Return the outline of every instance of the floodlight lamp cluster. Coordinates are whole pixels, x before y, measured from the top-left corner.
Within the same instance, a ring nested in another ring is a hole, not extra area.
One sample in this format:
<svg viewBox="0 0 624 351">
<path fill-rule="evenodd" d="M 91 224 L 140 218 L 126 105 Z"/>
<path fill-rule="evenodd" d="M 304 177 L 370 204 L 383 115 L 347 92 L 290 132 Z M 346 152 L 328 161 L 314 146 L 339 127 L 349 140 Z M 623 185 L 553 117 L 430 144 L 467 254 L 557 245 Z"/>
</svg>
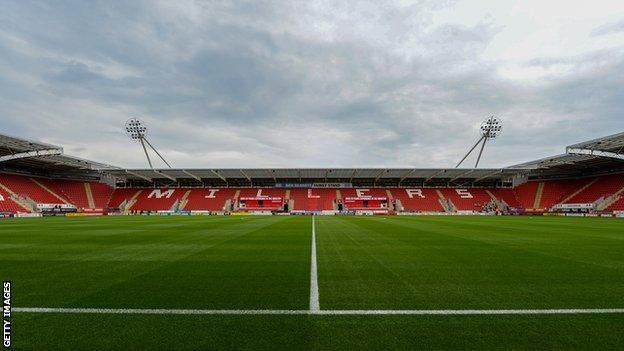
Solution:
<svg viewBox="0 0 624 351">
<path fill-rule="evenodd" d="M 483 152 L 486 142 L 490 139 L 494 139 L 501 133 L 502 129 L 502 121 L 498 118 L 494 116 L 490 116 L 484 121 L 482 123 L 480 127 L 481 137 L 455 167 L 458 168 L 461 164 L 473 151 L 481 142 L 481 147 L 474 168 L 477 168 Z"/>
<path fill-rule="evenodd" d="M 147 159 L 149 165 L 153 170 L 153 166 L 147 150 L 146 144 L 152 149 L 169 168 L 171 168 L 170 164 L 166 161 L 162 155 L 158 152 L 146 138 L 147 134 L 147 128 L 138 118 L 132 118 L 126 121 L 125 126 L 126 135 L 133 140 L 138 140 L 141 144 Z"/>
<path fill-rule="evenodd" d="M 138 140 L 144 138 L 147 134 L 147 128 L 141 121 L 136 118 L 131 118 L 126 122 L 125 127 L 126 135 L 130 138 L 134 140 Z"/>
<path fill-rule="evenodd" d="M 487 119 L 481 124 L 480 129 L 482 136 L 491 139 L 495 138 L 499 135 L 502 130 L 502 121 L 494 116 L 492 116 Z"/>
</svg>

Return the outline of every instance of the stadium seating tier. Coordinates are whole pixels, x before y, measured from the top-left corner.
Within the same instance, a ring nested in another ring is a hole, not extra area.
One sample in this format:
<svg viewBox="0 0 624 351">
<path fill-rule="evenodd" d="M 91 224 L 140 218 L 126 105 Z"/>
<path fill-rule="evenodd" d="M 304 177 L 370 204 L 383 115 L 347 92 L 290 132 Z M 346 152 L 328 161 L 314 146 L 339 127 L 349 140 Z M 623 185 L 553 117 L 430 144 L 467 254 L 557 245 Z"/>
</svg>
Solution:
<svg viewBox="0 0 624 351">
<path fill-rule="evenodd" d="M 327 188 L 145 188 L 113 188 L 105 184 L 93 181 L 51 179 L 1 173 L 0 178 L 0 211 L 25 212 L 25 208 L 11 199 L 13 195 L 35 203 L 52 204 L 70 203 L 79 208 L 117 208 L 125 204 L 124 209 L 142 211 L 169 210 L 173 208 L 188 210 L 223 211 L 227 203 L 236 204 L 239 198 L 281 198 L 280 203 L 292 203 L 292 210 L 309 210 L 314 211 L 333 210 L 347 198 L 387 198 L 388 209 L 393 209 L 395 204 L 400 205 L 403 211 L 410 212 L 444 211 L 443 204 L 452 203 L 458 211 L 480 210 L 495 198 L 514 208 L 547 209 L 559 203 L 589 203 L 613 195 L 611 202 L 605 204 L 608 210 L 624 210 L 624 175 L 616 174 L 592 178 L 537 181 L 529 181 L 515 188 L 389 188 L 371 187 L 331 189 Z M 245 210 L 276 209 L 279 205 L 268 208 L 256 208 L 250 205 Z"/>
</svg>

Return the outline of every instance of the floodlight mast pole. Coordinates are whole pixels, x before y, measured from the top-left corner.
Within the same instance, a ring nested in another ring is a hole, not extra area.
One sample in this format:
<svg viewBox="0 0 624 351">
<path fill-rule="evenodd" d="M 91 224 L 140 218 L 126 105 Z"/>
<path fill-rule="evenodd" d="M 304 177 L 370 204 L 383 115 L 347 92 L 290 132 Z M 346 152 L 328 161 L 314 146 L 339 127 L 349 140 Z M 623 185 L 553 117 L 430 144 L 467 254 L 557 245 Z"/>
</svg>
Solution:
<svg viewBox="0 0 624 351">
<path fill-rule="evenodd" d="M 144 138 L 146 143 L 149 145 L 149 146 L 160 158 L 169 168 L 173 168 L 171 166 L 164 158 L 156 149 L 146 138 Z M 148 158 L 149 160 L 149 157 Z M 151 163 L 150 164 L 151 166 Z"/>
<path fill-rule="evenodd" d="M 468 152 L 460 161 L 455 167 L 456 168 L 458 168 L 463 162 L 473 151 L 485 137 L 486 136 L 482 136 L 474 145 Z"/>
<path fill-rule="evenodd" d="M 484 147 L 488 139 L 488 136 L 484 136 L 483 139 L 483 143 L 480 149 L 477 160 L 476 161 L 474 168 L 477 168 L 481 157 L 484 149 Z"/>
<path fill-rule="evenodd" d="M 152 164 L 151 160 L 147 151 L 144 141 L 144 137 L 140 136 L 139 139 L 143 148 L 145 154 L 147 158 L 149 165 L 151 169 L 155 169 L 154 168 Z"/>
<path fill-rule="evenodd" d="M 147 127 L 141 123 L 141 121 L 135 118 L 132 118 L 126 121 L 125 128 L 127 136 L 134 140 L 139 140 L 140 142 L 151 169 L 154 170 L 154 166 L 153 165 L 145 144 L 147 144 L 169 168 L 173 168 L 171 166 L 149 141 L 146 137 Z"/>
<path fill-rule="evenodd" d="M 458 168 L 470 154 L 474 151 L 477 146 L 481 143 L 481 145 L 476 161 L 474 168 L 476 169 L 478 166 L 484 150 L 485 145 L 489 139 L 495 139 L 502 129 L 502 125 L 500 119 L 493 116 L 491 116 L 482 123 L 480 128 L 482 136 L 479 139 L 474 145 L 455 167 Z"/>
</svg>

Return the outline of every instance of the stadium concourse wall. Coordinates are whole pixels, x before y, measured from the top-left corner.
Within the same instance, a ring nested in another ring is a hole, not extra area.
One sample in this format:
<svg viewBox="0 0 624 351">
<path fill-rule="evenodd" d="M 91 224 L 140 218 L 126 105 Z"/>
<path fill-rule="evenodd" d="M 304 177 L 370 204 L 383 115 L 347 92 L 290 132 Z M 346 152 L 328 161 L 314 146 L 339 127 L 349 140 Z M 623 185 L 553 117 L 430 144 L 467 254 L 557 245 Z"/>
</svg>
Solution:
<svg viewBox="0 0 624 351">
<path fill-rule="evenodd" d="M 117 188 L 95 181 L 56 179 L 4 173 L 0 173 L 0 216 L 33 216 L 52 215 L 85 216 L 112 214 L 158 214 L 162 215 L 183 214 L 191 215 L 222 214 L 248 215 L 273 214 L 317 214 L 321 215 L 352 214 L 368 215 L 383 214 L 418 215 L 427 214 L 450 215 L 501 214 L 540 214 L 551 213 L 563 215 L 622 215 L 624 211 L 624 174 L 615 174 L 577 179 L 540 180 L 530 181 L 514 188 L 410 187 L 352 187 L 348 184 L 326 184 L 332 188 L 297 184 L 282 187 L 192 188 L 177 187 Z"/>
</svg>

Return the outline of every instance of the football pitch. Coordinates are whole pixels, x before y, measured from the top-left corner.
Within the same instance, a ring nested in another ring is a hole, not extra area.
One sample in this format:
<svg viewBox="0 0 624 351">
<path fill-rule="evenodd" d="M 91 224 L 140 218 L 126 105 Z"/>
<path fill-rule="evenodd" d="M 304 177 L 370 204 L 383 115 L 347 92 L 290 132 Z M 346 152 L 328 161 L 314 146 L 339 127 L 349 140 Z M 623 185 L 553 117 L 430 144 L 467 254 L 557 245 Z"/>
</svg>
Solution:
<svg viewBox="0 0 624 351">
<path fill-rule="evenodd" d="M 181 216 L 162 217 L 121 216 L 117 217 L 19 219 L 0 221 L 0 278 L 12 281 L 12 348 L 22 349 L 364 349 L 624 349 L 624 222 L 620 219 L 552 217 L 424 216 L 365 217 L 345 216 Z"/>
</svg>

